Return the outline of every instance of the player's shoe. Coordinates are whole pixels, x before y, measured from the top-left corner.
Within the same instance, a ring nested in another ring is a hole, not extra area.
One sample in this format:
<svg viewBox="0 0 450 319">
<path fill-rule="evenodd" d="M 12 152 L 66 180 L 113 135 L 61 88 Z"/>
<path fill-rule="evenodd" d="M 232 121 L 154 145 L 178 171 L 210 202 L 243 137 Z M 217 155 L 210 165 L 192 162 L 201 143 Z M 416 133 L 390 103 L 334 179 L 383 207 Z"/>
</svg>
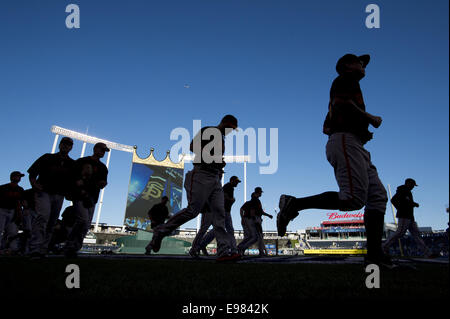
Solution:
<svg viewBox="0 0 450 319">
<path fill-rule="evenodd" d="M 202 248 L 201 251 L 203 254 L 203 255 L 208 256 L 209 256 L 209 254 L 206 248 Z"/>
<path fill-rule="evenodd" d="M 154 231 L 153 236 L 151 241 L 146 248 L 146 253 L 152 250 L 156 253 L 160 250 L 162 239 L 162 237 L 158 235 L 159 234 L 155 232 Z"/>
<path fill-rule="evenodd" d="M 277 215 L 277 226 L 278 236 L 284 236 L 286 232 L 288 223 L 297 216 L 298 216 L 298 212 L 294 210 L 293 211 L 293 206 L 295 198 L 295 197 L 284 194 L 280 196 L 279 205 L 280 212 Z"/>
<path fill-rule="evenodd" d="M 388 270 L 393 270 L 398 268 L 399 267 L 397 264 L 393 263 L 390 257 L 386 256 L 385 256 L 379 260 L 372 260 L 366 257 L 364 257 L 364 268 L 365 268 L 369 265 L 374 264 L 378 266 L 383 269 Z"/>
<path fill-rule="evenodd" d="M 234 253 L 230 255 L 225 255 L 221 256 L 216 259 L 216 262 L 234 262 L 240 260 L 242 258 L 241 254 L 237 253 Z"/>
<path fill-rule="evenodd" d="M 441 257 L 440 256 L 440 254 L 436 253 L 432 253 L 426 257 L 429 259 L 433 259 Z"/>
<path fill-rule="evenodd" d="M 199 251 L 195 249 L 191 248 L 189 251 L 189 254 L 191 257 L 196 259 L 199 258 Z"/>
</svg>

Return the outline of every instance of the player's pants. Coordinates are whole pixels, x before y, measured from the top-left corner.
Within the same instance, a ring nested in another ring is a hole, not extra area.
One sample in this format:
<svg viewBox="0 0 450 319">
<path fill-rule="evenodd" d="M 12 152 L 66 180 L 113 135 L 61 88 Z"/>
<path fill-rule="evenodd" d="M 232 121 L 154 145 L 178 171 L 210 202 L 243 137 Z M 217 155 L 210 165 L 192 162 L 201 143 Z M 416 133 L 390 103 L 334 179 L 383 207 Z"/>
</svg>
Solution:
<svg viewBox="0 0 450 319">
<path fill-rule="evenodd" d="M 187 194 L 188 206 L 170 218 L 166 223 L 159 226 L 154 229 L 154 236 L 160 236 L 164 237 L 168 235 L 177 228 L 188 221 L 196 217 L 202 210 L 205 204 L 208 203 L 212 214 L 212 223 L 215 233 L 218 246 L 217 251 L 218 257 L 228 254 L 230 246 L 229 237 L 225 229 L 225 221 L 224 196 L 219 173 L 215 173 L 201 169 L 197 166 L 186 174 L 184 186 Z"/>
<path fill-rule="evenodd" d="M 264 254 L 264 246 L 262 230 L 261 223 L 261 218 L 257 217 L 250 218 L 244 217 L 242 223 L 244 230 L 244 238 L 242 242 L 236 248 L 243 254 L 245 250 L 254 244 L 258 243 L 259 254 Z"/>
<path fill-rule="evenodd" d="M 251 230 L 248 222 L 248 218 L 244 217 L 241 217 L 241 224 L 243 228 L 244 238 L 246 238 L 250 236 L 250 234 Z"/>
<path fill-rule="evenodd" d="M 212 224 L 213 220 L 213 216 L 212 212 L 204 211 L 202 212 L 201 223 L 200 227 L 195 237 L 192 244 L 192 249 L 196 251 L 200 250 L 202 248 L 201 245 L 203 243 L 204 237 L 207 232 L 212 233 L 207 231 Z M 214 238 L 214 234 L 213 237 L 211 240 Z"/>
<path fill-rule="evenodd" d="M 93 217 L 95 209 L 95 205 L 89 208 L 85 208 L 81 199 L 73 201 L 74 210 L 76 215 L 74 224 L 71 231 L 69 233 L 65 246 L 65 251 L 79 251 L 82 247 L 84 239 L 89 230 Z"/>
<path fill-rule="evenodd" d="M 378 176 L 376 168 L 372 163 L 370 153 L 364 149 L 363 145 L 357 137 L 350 133 L 335 133 L 330 136 L 326 148 L 327 159 L 334 168 L 335 177 L 339 186 L 339 198 L 342 203 L 346 203 L 339 209 L 345 211 L 358 210 L 365 206 L 364 222 L 366 227 L 368 258 L 375 261 L 382 259 L 383 255 L 381 245 L 384 221 L 384 216 L 387 200 L 387 194 L 385 189 Z"/>
<path fill-rule="evenodd" d="M 53 229 L 60 214 L 64 199 L 64 195 L 46 193 L 39 191 L 35 193 L 35 204 L 36 216 L 32 223 L 32 234 L 30 242 L 30 253 L 40 253 L 44 254 L 47 253 L 48 245 L 51 239 Z"/>
<path fill-rule="evenodd" d="M 36 218 L 36 214 L 35 210 L 28 208 L 27 208 L 23 210 L 23 222 L 22 220 L 23 231 L 26 231 L 30 233 L 31 235 L 32 227 L 32 223 L 34 218 Z"/>
<path fill-rule="evenodd" d="M 372 163 L 370 153 L 364 149 L 363 145 L 357 137 L 350 133 L 335 133 L 330 136 L 326 148 L 326 153 L 327 159 L 334 168 L 335 177 L 339 186 L 339 199 L 347 203 L 346 207 L 342 207 L 342 211 L 358 210 L 365 206 L 366 211 L 377 211 L 384 214 L 386 208 L 387 198 L 387 194 L 385 189 L 378 176 L 376 168 Z"/>
<path fill-rule="evenodd" d="M 15 209 L 12 209 L 0 208 L 0 249 L 3 249 L 3 246 L 7 243 L 5 243 L 3 238 L 6 238 L 7 229 L 9 225 L 12 221 L 14 214 Z"/>
<path fill-rule="evenodd" d="M 7 226 L 5 230 L 5 235 L 7 238 L 8 245 L 8 249 L 11 251 L 16 252 L 19 250 L 19 242 L 18 231 L 19 229 L 15 222 L 10 222 Z"/>
<path fill-rule="evenodd" d="M 420 247 L 426 256 L 431 255 L 431 251 L 426 245 L 420 236 L 417 224 L 414 220 L 406 218 L 398 218 L 398 227 L 395 233 L 390 236 L 386 241 L 383 246 L 383 251 L 387 252 L 389 248 L 394 242 L 398 240 L 404 236 L 408 229 L 413 238 Z"/>
<path fill-rule="evenodd" d="M 263 239 L 262 219 L 262 217 L 261 216 L 257 216 L 256 218 L 255 216 L 255 225 L 257 237 L 257 242 L 260 255 L 265 254 L 266 254 L 265 247 Z"/>
<path fill-rule="evenodd" d="M 236 241 L 234 234 L 234 229 L 232 221 L 231 212 L 225 212 L 225 229 L 229 236 L 230 245 L 231 253 L 235 253 L 237 252 Z M 197 249 L 201 249 L 206 248 L 206 247 L 215 237 L 214 229 L 211 229 L 206 235 L 202 234 L 202 237 L 200 237 L 200 242 Z M 202 219 L 202 225 L 199 231 L 199 235 L 202 229 L 203 223 L 203 216 Z M 193 243 L 193 247 L 195 247 L 194 245 Z"/>
</svg>

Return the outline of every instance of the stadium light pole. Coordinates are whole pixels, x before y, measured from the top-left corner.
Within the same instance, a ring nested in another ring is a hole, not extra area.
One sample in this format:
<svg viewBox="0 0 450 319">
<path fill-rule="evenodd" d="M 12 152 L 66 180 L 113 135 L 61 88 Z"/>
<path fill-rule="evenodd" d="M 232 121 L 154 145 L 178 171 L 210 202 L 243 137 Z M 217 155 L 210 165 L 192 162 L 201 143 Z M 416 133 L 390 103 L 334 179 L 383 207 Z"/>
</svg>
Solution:
<svg viewBox="0 0 450 319">
<path fill-rule="evenodd" d="M 54 143 L 53 144 L 51 153 L 54 154 L 56 150 L 57 143 L 59 136 L 59 134 L 56 134 L 54 139 Z"/>
<path fill-rule="evenodd" d="M 80 157 L 84 157 L 86 146 L 86 142 L 84 142 L 82 148 L 81 154 Z"/>
</svg>

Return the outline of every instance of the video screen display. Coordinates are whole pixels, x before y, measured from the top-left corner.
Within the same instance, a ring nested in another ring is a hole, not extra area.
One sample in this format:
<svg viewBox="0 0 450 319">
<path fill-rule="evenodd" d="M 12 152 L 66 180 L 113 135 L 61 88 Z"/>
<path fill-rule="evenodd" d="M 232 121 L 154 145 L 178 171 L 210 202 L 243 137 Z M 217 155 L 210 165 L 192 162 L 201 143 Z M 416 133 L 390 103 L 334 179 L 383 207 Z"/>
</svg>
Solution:
<svg viewBox="0 0 450 319">
<path fill-rule="evenodd" d="M 137 163 L 133 163 L 131 176 L 128 191 L 127 203 L 124 224 L 128 226 L 150 231 L 150 221 L 147 214 L 154 204 L 160 203 L 161 197 L 166 196 L 170 199 L 167 205 L 170 214 L 175 214 L 181 209 L 182 201 L 183 169 L 177 168 Z"/>
</svg>

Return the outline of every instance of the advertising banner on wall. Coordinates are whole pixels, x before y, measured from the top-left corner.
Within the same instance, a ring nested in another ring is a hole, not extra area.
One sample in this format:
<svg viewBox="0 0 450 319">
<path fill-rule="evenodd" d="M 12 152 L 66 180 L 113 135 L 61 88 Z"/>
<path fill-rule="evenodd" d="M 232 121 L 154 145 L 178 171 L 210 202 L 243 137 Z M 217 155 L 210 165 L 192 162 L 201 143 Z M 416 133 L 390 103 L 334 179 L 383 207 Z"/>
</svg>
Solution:
<svg viewBox="0 0 450 319">
<path fill-rule="evenodd" d="M 156 204 L 161 203 L 161 197 L 166 196 L 169 198 L 167 205 L 170 214 L 175 214 L 181 209 L 182 201 L 182 192 L 184 168 L 183 162 L 178 163 L 174 163 L 169 159 L 169 153 L 163 161 L 158 161 L 154 158 L 152 149 L 150 156 L 145 159 L 138 157 L 135 150 L 133 154 L 133 161 L 128 193 L 124 225 L 145 230 L 150 230 L 150 221 L 148 215 L 148 211 Z"/>
</svg>

